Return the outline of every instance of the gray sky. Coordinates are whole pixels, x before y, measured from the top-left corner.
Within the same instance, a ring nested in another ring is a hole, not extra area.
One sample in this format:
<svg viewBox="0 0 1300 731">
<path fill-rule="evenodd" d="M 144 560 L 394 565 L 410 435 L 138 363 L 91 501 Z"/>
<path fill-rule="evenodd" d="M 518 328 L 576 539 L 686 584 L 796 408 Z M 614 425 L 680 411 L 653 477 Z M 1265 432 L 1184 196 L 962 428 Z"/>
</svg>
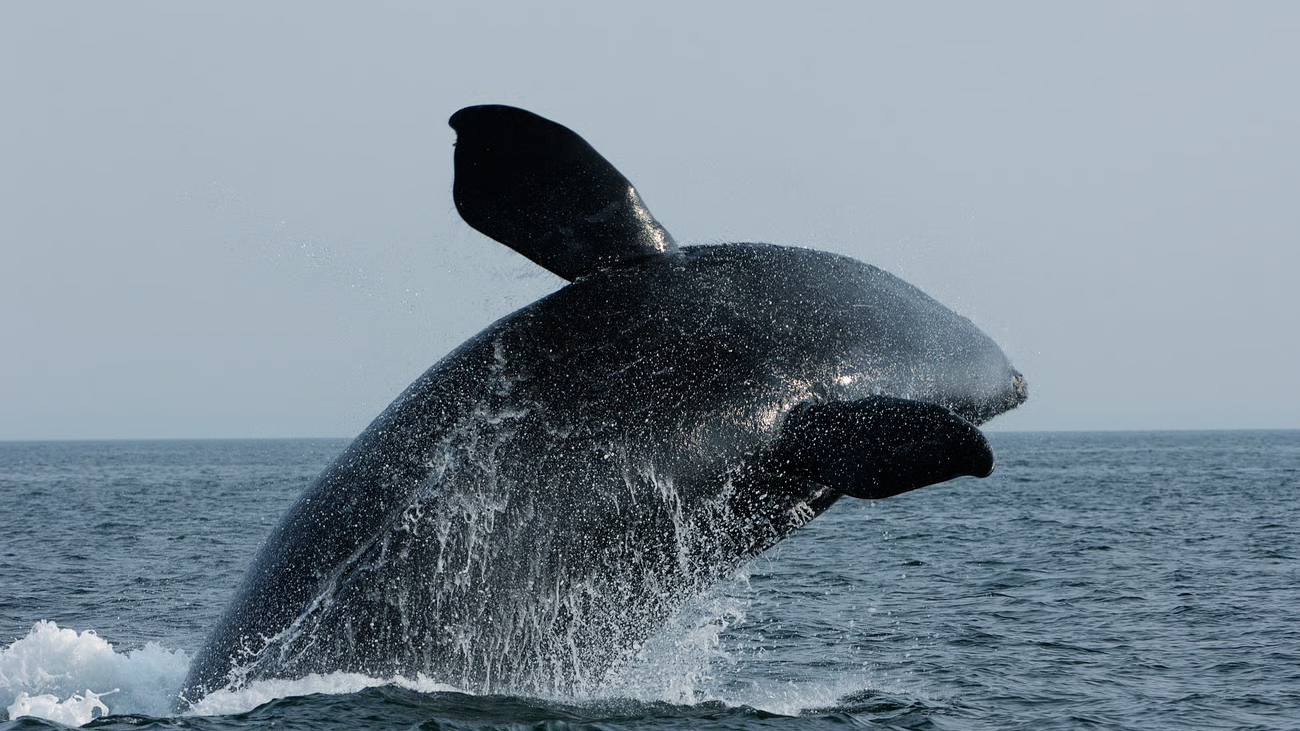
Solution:
<svg viewBox="0 0 1300 731">
<path fill-rule="evenodd" d="M 767 241 L 843 252 L 897 273 L 973 320 L 1001 344 L 1031 381 L 1031 403 L 991 424 L 1004 429 L 1300 428 L 1297 219 L 1300 208 L 1300 3 L 1178 3 L 1130 3 L 739 3 L 447 3 L 3 3 L 0 13 L 0 439 L 354 435 L 429 365 L 489 322 L 558 287 L 561 281 L 464 226 L 451 203 L 452 111 L 488 101 L 523 106 L 577 130 L 627 175 L 679 242 Z"/>
</svg>

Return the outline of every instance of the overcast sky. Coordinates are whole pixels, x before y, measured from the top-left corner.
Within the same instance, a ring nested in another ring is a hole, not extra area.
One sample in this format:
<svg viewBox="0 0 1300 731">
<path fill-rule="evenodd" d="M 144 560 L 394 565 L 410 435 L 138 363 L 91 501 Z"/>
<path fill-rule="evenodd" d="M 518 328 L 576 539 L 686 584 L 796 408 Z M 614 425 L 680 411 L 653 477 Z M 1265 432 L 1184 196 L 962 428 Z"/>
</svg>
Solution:
<svg viewBox="0 0 1300 731">
<path fill-rule="evenodd" d="M 494 101 L 525 107 L 574 128 L 624 172 L 680 244 L 762 240 L 841 252 L 893 271 L 969 317 L 999 342 L 1031 382 L 1031 402 L 990 425 L 1010 429 L 1299 428 L 1300 100 L 1300 3 L 1134 3 L 455 3 L 172 3 L 3 3 L 0 20 L 0 439 L 353 436 L 431 363 L 495 319 L 560 286 L 561 281 L 462 224 L 451 201 L 453 135 L 445 120 L 461 106 Z"/>
</svg>

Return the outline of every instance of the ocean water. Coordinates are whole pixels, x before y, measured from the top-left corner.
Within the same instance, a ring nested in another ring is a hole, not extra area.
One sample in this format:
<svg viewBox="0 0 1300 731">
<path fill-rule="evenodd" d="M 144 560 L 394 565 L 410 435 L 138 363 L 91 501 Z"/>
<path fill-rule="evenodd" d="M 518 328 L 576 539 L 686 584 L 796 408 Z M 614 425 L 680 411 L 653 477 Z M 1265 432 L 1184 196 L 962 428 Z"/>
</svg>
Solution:
<svg viewBox="0 0 1300 731">
<path fill-rule="evenodd" d="M 0 729 L 177 727 L 190 729 L 555 728 L 1222 729 L 1300 729 L 1300 431 L 991 434 L 1000 465 L 988 480 L 963 479 L 877 502 L 845 500 L 676 617 L 611 684 L 588 698 L 473 696 L 422 678 L 371 678 L 341 675 L 258 684 L 235 694 L 218 694 L 182 717 L 170 709 L 192 655 L 224 607 L 260 542 L 300 491 L 346 445 L 346 441 L 225 441 L 0 443 L 0 706 Z"/>
</svg>

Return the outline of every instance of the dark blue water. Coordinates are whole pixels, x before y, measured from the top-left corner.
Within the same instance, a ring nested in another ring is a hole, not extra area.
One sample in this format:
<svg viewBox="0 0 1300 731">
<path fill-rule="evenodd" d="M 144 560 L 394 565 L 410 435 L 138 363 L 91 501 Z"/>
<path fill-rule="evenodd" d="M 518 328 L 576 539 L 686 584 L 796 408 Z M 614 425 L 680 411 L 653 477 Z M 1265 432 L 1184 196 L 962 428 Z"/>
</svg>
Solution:
<svg viewBox="0 0 1300 731">
<path fill-rule="evenodd" d="M 596 697 L 536 699 L 468 695 L 424 681 L 379 684 L 359 678 L 326 677 L 233 699 L 207 716 L 171 717 L 167 709 L 189 659 L 223 608 L 258 545 L 299 491 L 346 445 L 343 441 L 0 443 L 0 709 L 48 692 L 54 704 L 91 690 L 111 714 L 90 722 L 97 727 L 274 728 L 730 728 L 844 727 L 923 729 L 1300 729 L 1300 431 L 1260 432 L 993 434 L 999 471 L 987 480 L 965 479 L 873 503 L 845 500 L 686 612 L 645 648 L 639 661 Z M 0 724 L 5 730 L 59 727 L 56 721 L 25 717 Z"/>
</svg>

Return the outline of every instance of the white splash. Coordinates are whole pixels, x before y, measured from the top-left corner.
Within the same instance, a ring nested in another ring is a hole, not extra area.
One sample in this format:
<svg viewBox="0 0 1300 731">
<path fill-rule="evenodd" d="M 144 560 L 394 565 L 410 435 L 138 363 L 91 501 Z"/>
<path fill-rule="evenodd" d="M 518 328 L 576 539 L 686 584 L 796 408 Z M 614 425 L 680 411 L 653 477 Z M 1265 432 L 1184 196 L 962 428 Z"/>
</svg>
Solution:
<svg viewBox="0 0 1300 731">
<path fill-rule="evenodd" d="M 727 636 L 729 629 L 744 624 L 754 598 L 749 576 L 753 566 L 745 567 L 736 575 L 688 604 L 638 650 L 632 662 L 617 671 L 592 697 L 577 701 L 598 703 L 628 699 L 645 703 L 661 702 L 676 705 L 695 705 L 708 702 L 720 702 L 731 707 L 746 706 L 782 716 L 799 716 L 808 711 L 836 706 L 842 697 L 877 685 L 864 669 L 836 678 L 833 682 L 817 681 L 800 682 L 755 676 L 754 669 L 767 660 L 729 642 Z"/>
<path fill-rule="evenodd" d="M 53 622 L 41 621 L 25 636 L 0 651 L 0 706 L 6 707 L 10 720 L 23 716 L 35 716 L 71 725 L 83 725 L 98 715 L 123 714 L 168 715 L 189 664 L 189 659 L 182 651 L 170 651 L 150 642 L 143 648 L 124 653 L 114 651 L 113 646 L 90 630 L 82 632 L 60 628 Z"/>
<path fill-rule="evenodd" d="M 357 673 L 336 672 L 325 675 L 313 674 L 294 680 L 262 680 L 254 681 L 236 691 L 224 689 L 213 692 L 191 707 L 186 715 L 212 716 L 237 714 L 246 712 L 275 699 L 316 694 L 339 695 L 355 693 L 372 687 L 387 686 L 396 686 L 423 693 L 448 692 L 466 692 L 455 687 L 435 682 L 421 674 L 414 679 L 399 677 L 380 679 Z"/>
<path fill-rule="evenodd" d="M 126 653 L 116 652 L 111 644 L 91 630 L 81 632 L 59 627 L 52 621 L 40 621 L 27 635 L 0 650 L 0 705 L 7 708 L 9 720 L 31 715 L 76 727 L 106 715 L 137 714 L 158 717 L 174 716 L 173 706 L 191 661 L 183 652 L 166 650 L 154 643 Z M 425 693 L 460 690 L 420 676 L 414 679 L 397 677 L 380 679 L 358 674 L 338 672 L 327 675 L 310 675 L 300 679 L 255 681 L 237 691 L 218 690 L 191 708 L 185 715 L 226 715 L 246 712 L 274 699 L 315 694 L 351 694 L 374 686 L 393 685 Z"/>
<path fill-rule="evenodd" d="M 690 705 L 717 698 L 715 685 L 717 668 L 733 664 L 735 660 L 722 644 L 721 637 L 728 628 L 742 622 L 749 604 L 748 572 L 743 573 L 693 601 L 668 620 L 664 627 L 638 649 L 632 662 L 617 671 L 599 690 L 593 700 L 626 698 L 644 702 L 664 702 L 672 704 Z"/>
<path fill-rule="evenodd" d="M 7 708 L 9 720 L 29 715 L 77 727 L 105 715 L 137 714 L 158 717 L 173 716 L 173 705 L 190 662 L 184 652 L 167 650 L 154 643 L 124 654 L 91 630 L 80 632 L 41 620 L 29 633 L 0 651 L 0 705 Z M 747 573 L 695 601 L 638 650 L 637 657 L 588 698 L 554 698 L 579 704 L 626 700 L 690 705 L 715 700 L 732 706 L 745 705 L 784 715 L 797 715 L 807 709 L 834 705 L 838 697 L 868 685 L 860 676 L 829 687 L 824 684 L 752 680 L 747 687 L 721 681 L 740 660 L 721 639 L 728 628 L 742 622 L 749 604 Z M 224 689 L 212 693 L 188 710 L 185 716 L 217 716 L 244 713 L 279 698 L 318 694 L 341 695 L 389 684 L 422 693 L 467 692 L 424 676 L 376 678 L 361 674 L 338 672 L 289 680 L 258 680 L 235 691 Z"/>
</svg>

